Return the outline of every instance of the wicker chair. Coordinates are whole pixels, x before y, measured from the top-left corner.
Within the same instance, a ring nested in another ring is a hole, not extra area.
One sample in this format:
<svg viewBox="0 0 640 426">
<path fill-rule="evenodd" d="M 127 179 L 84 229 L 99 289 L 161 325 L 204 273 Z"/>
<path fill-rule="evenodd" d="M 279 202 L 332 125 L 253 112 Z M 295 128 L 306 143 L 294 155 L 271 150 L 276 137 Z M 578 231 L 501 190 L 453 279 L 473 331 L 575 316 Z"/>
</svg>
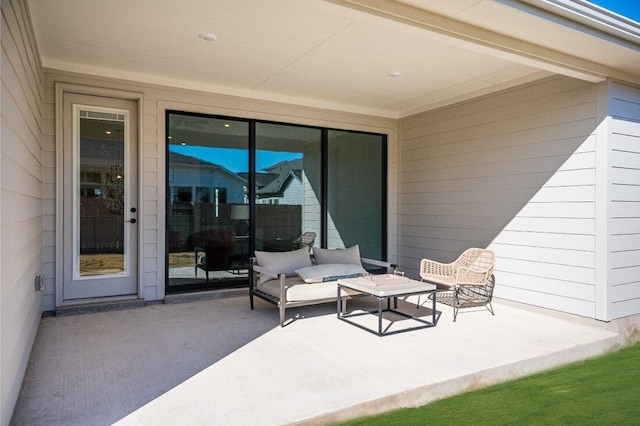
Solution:
<svg viewBox="0 0 640 426">
<path fill-rule="evenodd" d="M 312 248 L 316 237 L 316 233 L 314 232 L 305 232 L 297 238 L 293 240 L 293 242 L 295 246 L 295 248 L 301 248 L 306 246 L 307 247 Z"/>
<path fill-rule="evenodd" d="M 495 253 L 491 250 L 476 248 L 470 248 L 461 254 L 456 261 L 446 264 L 423 258 L 420 265 L 420 274 L 422 281 L 434 283 L 443 291 L 436 293 L 436 301 L 454 307 L 454 321 L 456 321 L 459 308 L 480 307 L 484 306 L 494 315 L 491 303 L 495 281 L 493 270 L 495 262 Z"/>
</svg>

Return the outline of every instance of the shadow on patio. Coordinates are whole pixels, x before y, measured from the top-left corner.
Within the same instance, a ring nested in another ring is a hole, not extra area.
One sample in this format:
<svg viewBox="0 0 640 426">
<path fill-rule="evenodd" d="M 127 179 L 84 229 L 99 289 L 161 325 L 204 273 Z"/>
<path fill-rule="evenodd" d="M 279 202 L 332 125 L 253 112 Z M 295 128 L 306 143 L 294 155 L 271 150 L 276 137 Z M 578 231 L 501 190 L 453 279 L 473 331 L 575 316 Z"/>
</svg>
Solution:
<svg viewBox="0 0 640 426">
<path fill-rule="evenodd" d="M 249 309 L 248 297 L 233 297 L 164 305 L 158 304 L 136 309 L 42 319 L 32 357 L 13 420 L 14 425 L 145 424 L 321 424 L 401 407 L 421 405 L 435 399 L 606 352 L 622 344 L 620 335 L 606 330 L 603 324 L 571 316 L 533 311 L 506 302 L 494 301 L 495 317 L 484 308 L 463 310 L 454 324 L 449 306 L 437 305 L 442 314 L 436 327 L 379 337 L 336 319 L 335 305 L 330 304 L 287 310 L 287 316 L 305 316 L 283 328 L 279 327 L 277 308 L 258 300 L 254 312 Z M 404 303 L 404 309 L 416 309 L 414 304 Z M 351 309 L 365 301 L 352 301 Z"/>
</svg>

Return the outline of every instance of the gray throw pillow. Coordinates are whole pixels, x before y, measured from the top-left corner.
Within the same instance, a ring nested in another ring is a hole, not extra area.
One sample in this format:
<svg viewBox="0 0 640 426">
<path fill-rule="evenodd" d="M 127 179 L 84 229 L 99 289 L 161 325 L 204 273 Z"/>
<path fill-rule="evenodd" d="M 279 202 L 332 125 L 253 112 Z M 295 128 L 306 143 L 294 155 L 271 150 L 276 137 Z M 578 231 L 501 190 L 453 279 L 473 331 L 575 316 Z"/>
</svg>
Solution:
<svg viewBox="0 0 640 426">
<path fill-rule="evenodd" d="M 312 264 L 309 254 L 309 247 L 305 246 L 297 250 L 285 252 L 277 252 L 255 251 L 255 254 L 258 265 L 267 269 L 272 272 L 279 274 L 284 274 L 288 277 L 296 275 L 296 270 Z M 268 278 L 264 280 L 260 280 L 261 283 L 271 278 Z"/>
<path fill-rule="evenodd" d="M 326 264 L 334 264 L 338 263 L 343 264 L 353 264 L 362 266 L 360 255 L 359 246 L 357 244 L 349 248 L 343 249 L 333 249 L 313 248 L 313 253 L 317 265 Z"/>
<path fill-rule="evenodd" d="M 320 265 L 314 265 L 301 268 L 296 271 L 297 275 L 307 283 L 318 283 L 330 281 L 335 281 L 339 279 L 360 277 L 367 272 L 363 267 L 353 264 L 324 264 Z"/>
</svg>

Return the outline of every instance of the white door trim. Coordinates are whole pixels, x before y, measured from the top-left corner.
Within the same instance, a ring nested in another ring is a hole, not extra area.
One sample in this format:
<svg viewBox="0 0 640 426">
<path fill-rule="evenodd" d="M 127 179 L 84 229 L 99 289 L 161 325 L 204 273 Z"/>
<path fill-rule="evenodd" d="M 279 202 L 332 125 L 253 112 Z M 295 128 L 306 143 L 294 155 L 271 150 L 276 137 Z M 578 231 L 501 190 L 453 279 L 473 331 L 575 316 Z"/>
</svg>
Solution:
<svg viewBox="0 0 640 426">
<path fill-rule="evenodd" d="M 137 135 L 138 139 L 138 158 L 137 177 L 140 188 L 142 184 L 143 168 L 144 160 L 143 154 L 144 104 L 144 95 L 139 92 L 135 92 L 65 83 L 55 83 L 55 146 L 56 168 L 55 172 L 56 200 L 62 200 L 64 189 L 64 156 L 63 112 L 64 108 L 63 100 L 65 93 L 107 97 L 135 101 L 137 105 L 138 125 Z M 55 243 L 55 302 L 57 308 L 66 305 L 63 296 L 64 258 L 64 206 L 62 202 L 56 202 L 55 213 L 55 228 L 56 232 Z M 138 279 L 137 284 L 137 293 L 135 297 L 142 298 L 142 278 L 144 274 L 143 265 L 143 245 L 144 213 L 143 190 L 139 190 L 137 198 L 139 237 L 137 252 Z M 71 301 L 66 304 L 79 303 Z"/>
</svg>

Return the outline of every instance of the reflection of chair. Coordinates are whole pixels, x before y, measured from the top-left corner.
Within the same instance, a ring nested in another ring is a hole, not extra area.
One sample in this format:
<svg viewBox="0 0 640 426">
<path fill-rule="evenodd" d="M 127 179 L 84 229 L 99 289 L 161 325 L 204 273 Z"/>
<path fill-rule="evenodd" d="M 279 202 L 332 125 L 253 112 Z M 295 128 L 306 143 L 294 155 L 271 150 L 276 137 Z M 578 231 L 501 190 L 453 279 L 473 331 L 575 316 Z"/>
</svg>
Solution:
<svg viewBox="0 0 640 426">
<path fill-rule="evenodd" d="M 495 253 L 491 250 L 475 248 L 471 248 L 462 253 L 456 261 L 446 264 L 423 258 L 420 265 L 420 275 L 423 281 L 434 283 L 441 288 L 443 287 L 449 291 L 440 292 L 436 294 L 437 301 L 453 307 L 455 322 L 459 308 L 476 307 L 484 306 L 494 315 L 491 303 L 495 280 L 492 275 L 495 262 Z"/>
<path fill-rule="evenodd" d="M 314 242 L 316 237 L 316 233 L 314 232 L 306 232 L 292 241 L 296 247 L 295 248 L 309 247 L 309 248 L 313 247 Z"/>
<path fill-rule="evenodd" d="M 188 244 L 194 249 L 195 257 L 195 274 L 197 278 L 197 269 L 205 270 L 207 281 L 209 278 L 209 271 L 224 270 L 231 269 L 231 259 L 234 250 L 235 236 L 235 232 L 232 227 L 220 226 L 193 234 L 188 239 Z"/>
</svg>

